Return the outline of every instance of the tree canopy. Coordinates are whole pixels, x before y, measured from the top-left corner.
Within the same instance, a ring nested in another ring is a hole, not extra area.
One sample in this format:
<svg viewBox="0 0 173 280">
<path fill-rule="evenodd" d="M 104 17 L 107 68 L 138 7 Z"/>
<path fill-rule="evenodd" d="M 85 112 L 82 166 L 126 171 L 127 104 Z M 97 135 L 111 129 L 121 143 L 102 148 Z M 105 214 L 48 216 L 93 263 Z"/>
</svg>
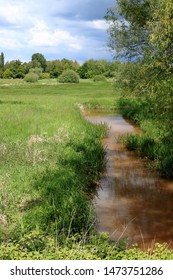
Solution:
<svg viewBox="0 0 173 280">
<path fill-rule="evenodd" d="M 122 88 L 122 100 L 121 107 L 130 108 L 127 114 L 140 123 L 143 122 L 144 127 L 149 126 L 153 125 L 153 129 L 148 128 L 149 133 L 140 139 L 136 140 L 137 145 L 150 159 L 155 160 L 154 164 L 157 169 L 162 171 L 167 176 L 173 176 L 173 144 L 172 140 L 173 134 L 173 0 L 117 0 L 115 7 L 109 9 L 106 18 L 109 24 L 109 46 L 117 57 L 123 58 L 125 62 L 115 81 L 116 86 Z M 132 140 L 133 148 L 135 141 L 132 136 Z M 145 127 L 143 132 L 147 131 Z"/>
<path fill-rule="evenodd" d="M 34 67 L 32 68 L 37 67 L 41 67 L 43 70 L 44 72 L 46 68 L 46 60 L 43 54 L 39 53 L 35 53 L 34 55 L 33 53 L 31 60 L 33 64 Z"/>
<path fill-rule="evenodd" d="M 149 29 L 147 23 L 151 18 L 151 0 L 118 0 L 115 6 L 108 9 L 107 14 L 105 17 L 109 25 L 108 34 L 109 32 L 109 39 L 108 46 L 116 52 L 116 56 L 122 58 L 130 59 L 142 56 L 144 51 L 148 47 L 149 39 Z"/>
</svg>

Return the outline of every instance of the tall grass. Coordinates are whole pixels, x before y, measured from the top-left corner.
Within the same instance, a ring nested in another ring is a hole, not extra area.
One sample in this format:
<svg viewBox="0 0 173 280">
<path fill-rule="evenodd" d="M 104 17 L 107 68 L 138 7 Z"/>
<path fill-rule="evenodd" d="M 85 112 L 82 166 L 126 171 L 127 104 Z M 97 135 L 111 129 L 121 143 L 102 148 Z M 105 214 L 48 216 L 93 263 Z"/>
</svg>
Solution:
<svg viewBox="0 0 173 280">
<path fill-rule="evenodd" d="M 146 157 L 151 160 L 150 165 L 155 169 L 160 172 L 161 175 L 165 177 L 173 178 L 173 152 L 172 131 L 172 127 L 170 127 L 170 118 L 166 119 L 157 114 L 155 110 L 153 110 L 153 104 L 146 98 L 138 98 L 130 97 L 128 98 L 121 98 L 119 101 L 119 106 L 121 111 L 124 116 L 133 120 L 140 125 L 143 132 L 141 135 L 131 135 L 126 138 L 124 142 L 129 149 L 135 149 L 139 151 L 142 157 Z"/>
<path fill-rule="evenodd" d="M 0 168 L 1 172 L 0 177 L 0 212 L 1 216 L 0 227 L 0 236 L 2 240 L 12 237 L 20 239 L 23 234 L 36 228 L 54 234 L 69 233 L 69 227 L 71 233 L 78 233 L 89 230 L 87 228 L 92 228 L 95 219 L 90 200 L 91 190 L 94 191 L 94 185 L 96 185 L 100 174 L 104 167 L 104 151 L 101 143 L 101 139 L 105 133 L 105 128 L 100 125 L 95 126 L 84 119 L 75 103 L 87 102 L 93 96 L 99 100 L 102 105 L 105 99 L 105 92 L 113 100 L 111 85 L 94 86 L 90 83 L 84 83 L 77 85 L 23 85 L 23 83 L 6 87 L 0 86 L 0 116 L 1 120 L 0 125 Z"/>
</svg>

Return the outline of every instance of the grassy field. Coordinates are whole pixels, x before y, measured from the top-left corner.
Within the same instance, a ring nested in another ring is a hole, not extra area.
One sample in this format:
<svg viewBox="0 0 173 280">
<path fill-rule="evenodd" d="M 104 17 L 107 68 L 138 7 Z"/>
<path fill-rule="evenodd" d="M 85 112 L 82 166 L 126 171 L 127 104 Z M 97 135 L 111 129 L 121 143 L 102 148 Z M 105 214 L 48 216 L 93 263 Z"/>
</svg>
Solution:
<svg viewBox="0 0 173 280">
<path fill-rule="evenodd" d="M 125 250 L 126 246 L 124 240 L 119 244 L 110 244 L 107 236 L 103 234 L 99 237 L 94 231 L 95 218 L 91 204 L 91 197 L 96 186 L 101 172 L 104 168 L 104 151 L 100 140 L 107 133 L 102 125 L 94 125 L 84 120 L 77 104 L 83 104 L 91 108 L 103 108 L 112 109 L 117 108 L 118 95 L 113 88 L 111 83 L 96 83 L 89 81 L 84 81 L 78 84 L 57 84 L 55 80 L 41 81 L 35 84 L 27 84 L 19 80 L 0 80 L 0 207 L 0 259 L 77 259 L 144 258 L 148 259 L 148 254 L 135 249 L 131 251 Z M 157 258 L 172 258 L 171 252 L 159 247 L 156 252 Z"/>
<path fill-rule="evenodd" d="M 111 84 L 82 83 L 77 85 L 52 85 L 52 82 L 42 85 L 39 84 L 29 85 L 19 81 L 12 84 L 13 80 L 10 80 L 7 87 L 7 81 L 1 82 L 0 91 L 0 171 L 0 234 L 1 240 L 7 239 L 12 237 L 20 239 L 25 233 L 36 228 L 49 232 L 65 232 L 65 234 L 87 231 L 93 222 L 94 218 L 88 195 L 91 185 L 95 184 L 104 165 L 104 152 L 101 144 L 100 139 L 105 132 L 104 128 L 100 126 L 95 126 L 85 121 L 81 114 L 77 104 L 82 103 L 90 103 L 91 98 L 94 105 L 99 103 L 103 106 L 108 106 L 110 102 L 114 103 L 112 87 Z"/>
</svg>

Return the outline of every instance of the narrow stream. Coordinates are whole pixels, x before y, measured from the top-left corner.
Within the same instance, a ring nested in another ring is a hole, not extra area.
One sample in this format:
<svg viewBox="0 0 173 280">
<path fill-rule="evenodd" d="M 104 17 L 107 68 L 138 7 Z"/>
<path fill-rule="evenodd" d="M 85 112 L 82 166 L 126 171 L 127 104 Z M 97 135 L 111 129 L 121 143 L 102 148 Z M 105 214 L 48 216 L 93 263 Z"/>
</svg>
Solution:
<svg viewBox="0 0 173 280">
<path fill-rule="evenodd" d="M 107 138 L 103 139 L 106 152 L 107 162 L 106 170 L 101 179 L 101 185 L 93 202 L 97 218 L 97 228 L 99 232 L 108 232 L 111 240 L 118 240 L 123 237 L 128 237 L 129 242 L 136 243 L 145 248 L 152 246 L 153 242 L 168 242 L 169 248 L 173 248 L 173 181 L 161 179 L 158 175 L 148 169 L 145 164 L 144 160 L 140 159 L 134 152 L 126 150 L 123 145 L 118 143 L 117 139 L 120 135 L 130 133 L 139 133 L 139 129 L 129 123 L 120 115 L 108 115 L 97 112 L 91 113 L 85 118 L 94 123 L 106 123 L 109 128 L 109 132 Z"/>
</svg>

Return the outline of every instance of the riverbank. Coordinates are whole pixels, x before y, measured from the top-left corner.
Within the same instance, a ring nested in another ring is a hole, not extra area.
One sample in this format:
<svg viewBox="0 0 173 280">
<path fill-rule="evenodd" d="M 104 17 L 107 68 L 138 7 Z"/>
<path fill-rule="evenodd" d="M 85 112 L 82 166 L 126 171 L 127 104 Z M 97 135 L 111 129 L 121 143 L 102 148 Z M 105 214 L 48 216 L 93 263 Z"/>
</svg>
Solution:
<svg viewBox="0 0 173 280">
<path fill-rule="evenodd" d="M 94 214 L 90 205 L 89 194 L 91 187 L 99 178 L 99 174 L 103 171 L 104 165 L 104 151 L 100 140 L 105 134 L 105 129 L 101 125 L 95 126 L 85 121 L 81 115 L 80 111 L 75 106 L 77 98 L 74 96 L 80 93 L 83 86 L 74 87 L 74 85 L 56 86 L 37 86 L 15 87 L 10 86 L 8 89 L 1 89 L 0 100 L 0 115 L 1 119 L 0 130 L 0 152 L 1 160 L 0 164 L 1 170 L 0 184 L 1 188 L 0 237 L 2 241 L 11 238 L 20 239 L 25 233 L 36 229 L 57 235 L 63 235 L 67 236 L 76 233 L 80 234 L 89 231 L 94 223 Z M 92 89 L 89 85 L 88 91 Z"/>
<path fill-rule="evenodd" d="M 106 153 L 106 169 L 102 176 L 98 192 L 93 201 L 97 218 L 97 230 L 100 232 L 109 232 L 109 236 L 111 240 L 119 240 L 126 236 L 131 244 L 136 243 L 143 249 L 151 247 L 153 242 L 167 243 L 173 249 L 173 219 L 171 219 L 173 210 L 173 180 L 165 180 L 159 176 L 156 172 L 151 171 L 146 164 L 146 160 L 142 160 L 136 152 L 127 150 L 125 146 L 120 142 L 119 137 L 121 138 L 128 135 L 132 136 L 142 134 L 137 126 L 124 119 L 121 115 L 117 113 L 97 111 L 87 113 L 87 119 L 94 123 L 103 123 L 109 127 L 109 131 L 107 137 L 103 139 L 103 143 Z M 160 206 L 162 203 L 162 209 Z"/>
<path fill-rule="evenodd" d="M 119 101 L 120 112 L 121 112 L 123 116 L 129 118 L 139 125 L 143 132 L 141 135 L 134 135 L 124 138 L 124 143 L 129 150 L 135 150 L 139 151 L 141 157 L 145 158 L 146 156 L 150 161 L 150 167 L 154 170 L 158 171 L 161 176 L 168 178 L 173 178 L 173 153 L 172 130 L 171 120 L 168 115 L 167 118 L 163 117 L 157 114 L 157 111 L 152 109 L 152 100 L 143 97 L 139 98 L 131 97 L 122 97 Z"/>
</svg>

